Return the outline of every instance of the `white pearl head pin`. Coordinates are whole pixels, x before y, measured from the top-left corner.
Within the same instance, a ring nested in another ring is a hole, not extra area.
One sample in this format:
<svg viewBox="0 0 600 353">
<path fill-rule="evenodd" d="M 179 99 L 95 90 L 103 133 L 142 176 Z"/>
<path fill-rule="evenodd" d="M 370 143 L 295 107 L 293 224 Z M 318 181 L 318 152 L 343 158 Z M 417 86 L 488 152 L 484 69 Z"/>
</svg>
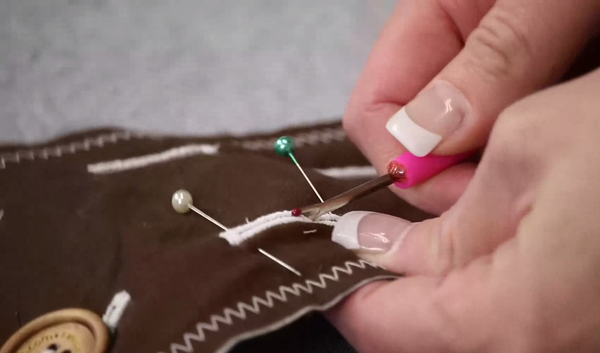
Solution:
<svg viewBox="0 0 600 353">
<path fill-rule="evenodd" d="M 172 197 L 172 206 L 175 211 L 179 213 L 184 214 L 190 211 L 190 210 L 194 212 L 208 220 L 225 231 L 229 231 L 226 227 L 202 211 L 197 208 L 193 205 L 193 199 L 190 193 L 187 190 L 181 189 L 175 192 Z"/>
<path fill-rule="evenodd" d="M 212 223 L 220 228 L 225 231 L 230 231 L 226 227 L 216 220 L 193 205 L 193 199 L 190 193 L 186 190 L 181 189 L 175 192 L 172 197 L 172 206 L 175 211 L 182 214 L 192 211 L 203 217 Z M 280 265 L 292 272 L 298 276 L 302 276 L 300 272 L 284 262 L 260 248 L 258 248 L 259 252 Z"/>
<path fill-rule="evenodd" d="M 175 192 L 172 197 L 172 206 L 175 211 L 182 214 L 186 213 L 190 211 L 190 207 L 189 206 L 193 204 L 193 199 L 190 193 L 186 190 L 181 189 Z"/>
</svg>

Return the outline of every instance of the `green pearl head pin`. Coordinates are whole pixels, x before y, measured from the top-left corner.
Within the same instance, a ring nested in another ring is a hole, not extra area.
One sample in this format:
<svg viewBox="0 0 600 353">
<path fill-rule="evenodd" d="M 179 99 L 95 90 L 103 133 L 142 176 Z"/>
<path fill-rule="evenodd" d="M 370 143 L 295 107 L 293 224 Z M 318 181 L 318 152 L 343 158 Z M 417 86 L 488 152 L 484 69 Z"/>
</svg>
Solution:
<svg viewBox="0 0 600 353">
<path fill-rule="evenodd" d="M 289 136 L 282 136 L 276 140 L 274 147 L 276 153 L 282 156 L 286 157 L 290 157 L 303 176 L 315 193 L 321 202 L 323 202 L 322 198 L 306 174 L 296 159 L 294 155 L 294 149 L 295 147 L 293 138 Z M 297 211 L 293 212 L 297 214 Z"/>
<path fill-rule="evenodd" d="M 280 155 L 286 157 L 292 155 L 295 147 L 293 138 L 288 136 L 283 136 L 279 138 L 275 142 L 274 146 L 275 152 Z"/>
</svg>

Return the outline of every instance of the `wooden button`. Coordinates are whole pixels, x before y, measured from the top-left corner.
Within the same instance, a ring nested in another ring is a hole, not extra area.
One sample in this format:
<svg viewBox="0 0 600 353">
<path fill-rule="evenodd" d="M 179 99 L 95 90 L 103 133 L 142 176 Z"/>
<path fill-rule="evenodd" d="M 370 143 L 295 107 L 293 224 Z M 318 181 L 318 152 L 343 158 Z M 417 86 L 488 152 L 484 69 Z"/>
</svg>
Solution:
<svg viewBox="0 0 600 353">
<path fill-rule="evenodd" d="M 65 309 L 44 315 L 25 325 L 10 338 L 0 349 L 0 353 L 103 353 L 107 350 L 109 339 L 108 331 L 101 318 L 91 311 L 80 309 Z"/>
</svg>

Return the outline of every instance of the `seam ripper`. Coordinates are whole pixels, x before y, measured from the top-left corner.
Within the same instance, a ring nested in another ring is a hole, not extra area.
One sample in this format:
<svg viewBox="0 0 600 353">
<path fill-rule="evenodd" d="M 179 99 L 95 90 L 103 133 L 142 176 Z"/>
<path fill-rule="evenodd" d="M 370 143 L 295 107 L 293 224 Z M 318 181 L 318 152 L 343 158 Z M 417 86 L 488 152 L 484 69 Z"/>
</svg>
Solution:
<svg viewBox="0 0 600 353">
<path fill-rule="evenodd" d="M 392 184 L 402 189 L 406 189 L 425 181 L 458 163 L 473 155 L 473 151 L 457 155 L 447 156 L 441 156 L 429 155 L 422 157 L 418 157 L 408 151 L 389 163 L 387 169 L 387 173 L 377 178 L 356 187 L 330 199 L 321 203 L 307 206 L 294 210 L 292 214 L 303 215 L 314 221 L 322 215 L 338 209 L 353 201 Z"/>
</svg>

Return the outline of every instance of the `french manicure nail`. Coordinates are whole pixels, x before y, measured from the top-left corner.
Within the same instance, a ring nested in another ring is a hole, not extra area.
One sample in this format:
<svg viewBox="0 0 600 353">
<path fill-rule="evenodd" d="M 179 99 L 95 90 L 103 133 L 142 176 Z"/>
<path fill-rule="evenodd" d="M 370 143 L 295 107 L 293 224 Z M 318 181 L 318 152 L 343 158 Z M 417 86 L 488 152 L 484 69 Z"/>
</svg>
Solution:
<svg viewBox="0 0 600 353">
<path fill-rule="evenodd" d="M 444 81 L 438 81 L 425 89 L 412 101 L 390 118 L 386 125 L 387 130 L 409 151 L 416 156 L 422 157 L 428 154 L 446 137 L 452 134 L 460 125 L 465 117 L 471 110 L 469 103 L 461 92 L 452 85 Z"/>
<path fill-rule="evenodd" d="M 341 217 L 335 226 L 332 235 L 332 240 L 338 243 L 348 249 L 366 251 L 378 253 L 384 253 L 390 250 L 394 244 L 411 224 L 411 222 L 398 218 L 373 212 L 356 211 L 350 212 Z"/>
</svg>

